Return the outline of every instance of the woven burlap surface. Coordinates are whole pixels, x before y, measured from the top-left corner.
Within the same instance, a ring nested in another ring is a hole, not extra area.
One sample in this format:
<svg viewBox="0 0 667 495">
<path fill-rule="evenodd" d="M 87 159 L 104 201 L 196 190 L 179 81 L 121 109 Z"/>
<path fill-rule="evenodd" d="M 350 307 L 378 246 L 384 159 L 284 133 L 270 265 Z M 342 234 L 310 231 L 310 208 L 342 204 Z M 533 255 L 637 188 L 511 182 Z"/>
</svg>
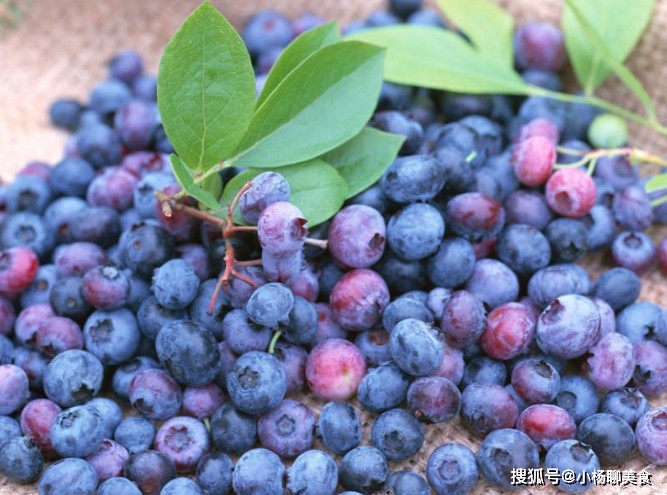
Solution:
<svg viewBox="0 0 667 495">
<path fill-rule="evenodd" d="M 105 61 L 122 48 L 133 48 L 144 56 L 148 72 L 156 73 L 163 47 L 185 17 L 199 2 L 191 0 L 14 0 L 24 14 L 15 29 L 0 31 L 0 178 L 7 180 L 29 160 L 39 160 L 54 164 L 60 159 L 67 134 L 48 126 L 47 107 L 55 97 L 70 96 L 85 101 L 92 86 L 106 75 Z M 667 3 L 659 0 L 656 11 L 645 35 L 628 61 L 629 68 L 640 77 L 656 104 L 660 121 L 667 122 L 667 92 L 664 88 L 667 71 Z M 214 0 L 213 4 L 238 27 L 253 11 L 270 6 L 293 16 L 307 10 L 338 21 L 343 25 L 351 19 L 362 17 L 383 4 L 383 0 L 272 0 L 254 0 L 243 2 L 228 0 Z M 457 419 L 445 424 L 426 426 L 426 444 L 417 458 L 391 468 L 409 467 L 423 474 L 429 452 L 435 447 L 448 441 L 460 441 L 476 449 L 480 441 L 469 436 Z M 651 487 L 611 486 L 598 487 L 588 493 L 602 494 L 629 493 L 644 495 L 667 493 L 667 469 L 648 465 L 645 459 L 637 456 L 618 469 L 640 470 L 645 468 L 653 475 Z M 562 5 L 561 0 L 497 0 L 511 12 L 519 24 L 531 20 L 558 21 Z M 641 298 L 667 306 L 667 280 L 657 269 L 644 277 Z M 642 128 L 631 126 L 632 144 L 662 154 L 667 153 L 667 141 Z M 639 108 L 632 96 L 612 78 L 601 90 L 599 95 L 635 111 Z M 38 493 L 34 485 L 18 486 L 0 476 L 0 495 L 21 495 Z M 604 256 L 587 258 L 585 265 L 595 277 L 605 265 Z M 556 494 L 556 488 L 545 486 L 519 489 L 513 493 Z M 503 493 L 481 480 L 473 494 Z M 305 396 L 304 401 L 318 411 L 319 402 Z M 665 229 L 652 231 L 656 240 L 666 234 Z M 667 396 L 652 400 L 652 404 L 667 404 Z M 7 2 L 0 2 L 0 17 L 6 7 Z M 364 416 L 365 424 L 370 426 L 372 419 Z"/>
</svg>

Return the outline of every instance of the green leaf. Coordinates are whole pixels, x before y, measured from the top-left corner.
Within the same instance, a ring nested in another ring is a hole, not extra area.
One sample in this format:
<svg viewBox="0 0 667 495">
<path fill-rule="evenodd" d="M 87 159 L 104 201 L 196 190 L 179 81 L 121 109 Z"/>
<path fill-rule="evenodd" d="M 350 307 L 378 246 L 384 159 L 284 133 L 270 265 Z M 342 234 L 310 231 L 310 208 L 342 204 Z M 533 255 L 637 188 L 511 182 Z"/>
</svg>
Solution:
<svg viewBox="0 0 667 495">
<path fill-rule="evenodd" d="M 606 65 L 612 70 L 628 89 L 631 90 L 641 103 L 650 119 L 655 120 L 656 115 L 654 106 L 650 97 L 638 79 L 615 56 L 612 49 L 602 40 L 588 20 L 581 11 L 576 3 L 572 0 L 565 0 L 565 12 L 569 11 L 580 27 L 581 31 L 585 38 L 592 48 Z M 577 55 L 576 51 L 573 52 L 569 51 L 577 49 L 567 42 L 566 36 L 566 47 L 570 56 L 573 57 Z M 587 81 L 580 81 L 584 85 Z"/>
<path fill-rule="evenodd" d="M 514 70 L 497 60 L 483 55 L 458 35 L 440 28 L 404 25 L 370 29 L 353 33 L 349 38 L 379 45 L 388 49 L 385 61 L 385 78 L 390 81 L 396 83 L 464 93 L 498 93 L 522 95 L 528 94 L 530 88 Z"/>
<path fill-rule="evenodd" d="M 616 61 L 623 62 L 634 48 L 649 22 L 653 8 L 654 0 L 590 0 L 576 3 L 581 16 L 585 17 L 592 29 L 596 32 L 602 43 L 610 49 L 609 51 Z M 565 43 L 577 77 L 586 93 L 591 94 L 605 80 L 612 70 L 603 56 L 589 40 L 585 28 L 570 7 L 566 6 L 563 12 L 562 23 Z"/>
<path fill-rule="evenodd" d="M 177 180 L 180 185 L 185 192 L 200 202 L 209 209 L 218 211 L 220 209 L 220 205 L 214 195 L 203 189 L 194 182 L 191 170 L 187 168 L 177 155 L 173 154 L 170 157 L 172 169 Z"/>
<path fill-rule="evenodd" d="M 645 192 L 650 193 L 667 189 L 667 174 L 659 174 L 654 176 L 646 182 L 645 187 Z"/>
<path fill-rule="evenodd" d="M 343 143 L 357 134 L 367 122 L 374 111 L 382 84 L 382 69 L 384 50 L 374 46 L 358 42 L 340 42 L 321 48 L 291 72 L 285 78 L 255 111 L 246 134 L 235 156 L 231 161 L 235 166 L 273 168 L 304 161 L 318 156 Z"/>
<path fill-rule="evenodd" d="M 205 2 L 192 12 L 166 46 L 160 62 L 157 93 L 158 106 L 166 134 L 184 164 L 197 171 L 206 170 L 230 155 L 242 138 L 250 120 L 254 103 L 255 86 L 254 75 L 249 55 L 241 38 L 230 24 L 210 3 Z"/>
<path fill-rule="evenodd" d="M 291 72 L 307 58 L 321 48 L 332 44 L 340 40 L 340 35 L 337 23 L 333 21 L 309 30 L 300 35 L 285 48 L 276 62 L 271 68 L 255 106 L 259 107 L 288 74 Z"/>
<path fill-rule="evenodd" d="M 347 195 L 347 187 L 344 180 L 333 166 L 317 158 L 309 161 L 280 168 L 277 172 L 284 176 L 290 186 L 291 193 L 289 201 L 299 207 L 308 221 L 307 227 L 313 227 L 332 217 L 341 207 Z M 267 169 L 246 169 L 230 180 L 224 190 L 221 200 L 222 205 L 229 204 L 241 188 L 250 180 Z M 234 219 L 236 223 L 244 223 L 238 209 L 234 213 Z"/>
<path fill-rule="evenodd" d="M 468 37 L 479 52 L 498 61 L 507 67 L 513 67 L 513 43 L 514 21 L 509 13 L 489 0 L 438 0 L 438 4 L 446 17 Z"/>
<path fill-rule="evenodd" d="M 372 128 L 366 127 L 356 136 L 337 148 L 325 154 L 322 158 L 328 163 L 335 167 L 348 186 L 347 199 L 363 191 L 379 179 L 387 168 L 394 160 L 405 138 L 399 135 L 385 132 Z"/>
</svg>

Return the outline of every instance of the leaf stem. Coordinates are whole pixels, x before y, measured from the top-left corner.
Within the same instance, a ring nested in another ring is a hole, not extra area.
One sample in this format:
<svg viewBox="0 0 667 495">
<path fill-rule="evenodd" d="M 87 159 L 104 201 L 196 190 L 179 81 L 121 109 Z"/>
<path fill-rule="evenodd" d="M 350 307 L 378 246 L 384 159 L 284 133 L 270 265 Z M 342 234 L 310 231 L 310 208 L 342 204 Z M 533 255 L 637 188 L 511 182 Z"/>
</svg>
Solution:
<svg viewBox="0 0 667 495">
<path fill-rule="evenodd" d="M 275 351 L 275 347 L 279 339 L 282 334 L 282 330 L 278 330 L 273 333 L 273 334 L 269 344 L 267 352 L 273 355 Z"/>
<path fill-rule="evenodd" d="M 325 239 L 306 238 L 304 243 L 318 247 L 324 250 L 326 250 L 328 246 L 328 241 Z"/>
<path fill-rule="evenodd" d="M 160 203 L 162 211 L 167 217 L 171 217 L 174 211 L 181 211 L 191 216 L 213 224 L 223 228 L 225 228 L 227 224 L 226 220 L 210 214 L 196 208 L 188 206 L 178 202 L 179 193 L 172 197 L 168 196 L 161 191 L 156 191 L 154 194 Z"/>
<path fill-rule="evenodd" d="M 580 95 L 563 93 L 546 89 L 531 85 L 528 85 L 527 94 L 531 96 L 542 96 L 565 102 L 587 104 L 597 107 L 630 121 L 649 128 L 662 135 L 667 137 L 667 126 L 662 125 L 654 118 L 648 118 L 626 109 L 600 98 L 590 95 Z"/>
</svg>

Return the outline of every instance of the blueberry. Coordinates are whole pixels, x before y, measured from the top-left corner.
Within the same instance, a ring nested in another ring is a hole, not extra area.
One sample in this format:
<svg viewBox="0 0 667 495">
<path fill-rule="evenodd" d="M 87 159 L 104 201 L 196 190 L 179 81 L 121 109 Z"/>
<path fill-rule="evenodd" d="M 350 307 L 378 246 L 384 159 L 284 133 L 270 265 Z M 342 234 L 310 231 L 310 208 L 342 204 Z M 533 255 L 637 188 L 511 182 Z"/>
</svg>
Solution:
<svg viewBox="0 0 667 495">
<path fill-rule="evenodd" d="M 445 184 L 445 170 L 437 160 L 427 155 L 412 155 L 397 158 L 386 170 L 380 181 L 380 184 L 385 195 L 397 203 L 411 203 L 419 200 L 424 201 L 434 198 Z"/>
<path fill-rule="evenodd" d="M 18 421 L 10 416 L 0 415 L 0 445 L 6 441 L 14 437 L 18 437 L 22 435 L 22 430 L 20 426 Z"/>
<path fill-rule="evenodd" d="M 27 402 L 29 395 L 29 382 L 28 377 L 23 369 L 13 364 L 0 364 L 0 414 L 5 415 L 9 415 L 17 411 Z"/>
<path fill-rule="evenodd" d="M 80 209 L 73 213 L 69 219 L 64 237 L 69 242 L 92 242 L 98 244 L 103 247 L 110 247 L 116 243 L 121 232 L 120 217 L 117 211 L 112 208 L 104 206 L 87 206 L 89 207 Z"/>
<path fill-rule="evenodd" d="M 637 232 L 646 230 L 653 222 L 653 211 L 650 198 L 644 189 L 635 185 L 630 185 L 614 194 L 611 207 L 613 213 L 618 224 L 624 229 Z"/>
<path fill-rule="evenodd" d="M 186 319 L 187 314 L 185 310 L 171 310 L 161 305 L 157 300 L 153 294 L 143 300 L 137 311 L 137 321 L 140 330 L 143 336 L 154 341 L 162 327 L 175 320 L 179 320 Z M 208 306 L 208 301 L 205 302 Z"/>
<path fill-rule="evenodd" d="M 135 483 L 134 483 L 128 479 L 121 476 L 118 476 L 107 479 L 100 484 L 97 489 L 97 495 L 141 495 L 141 492 Z"/>
<path fill-rule="evenodd" d="M 45 219 L 36 213 L 25 211 L 8 214 L 0 226 L 0 245 L 6 249 L 18 246 L 30 248 L 41 260 L 47 260 L 52 253 L 55 245 L 56 240 L 53 232 Z"/>
<path fill-rule="evenodd" d="M 360 403 L 367 410 L 378 413 L 396 407 L 405 399 L 409 384 L 408 376 L 392 361 L 388 361 L 380 364 L 378 367 L 370 369 L 362 379 L 358 386 L 357 396 Z"/>
<path fill-rule="evenodd" d="M 614 264 L 631 270 L 640 276 L 650 270 L 656 262 L 657 258 L 657 249 L 653 241 L 649 235 L 643 232 L 622 232 L 616 236 L 611 245 L 611 256 Z"/>
<path fill-rule="evenodd" d="M 20 294 L 20 302 L 22 307 L 26 307 L 38 304 L 49 303 L 50 292 L 57 279 L 56 268 L 54 264 L 42 264 L 39 268 L 31 286 Z M 11 315 L 6 315 L 4 319 L 6 325 L 13 327 L 14 319 Z M 5 334 L 10 332 L 4 332 L 0 330 L 0 333 Z"/>
<path fill-rule="evenodd" d="M 545 228 L 544 233 L 550 245 L 553 261 L 559 263 L 570 263 L 581 259 L 586 253 L 589 248 L 588 243 L 588 231 L 583 221 L 569 218 L 556 218 L 549 223 Z"/>
<path fill-rule="evenodd" d="M 122 149 L 122 145 L 119 138 L 113 129 L 102 123 L 80 128 L 75 135 L 76 148 L 80 157 L 86 160 L 98 170 L 106 166 L 110 166 L 118 164 L 121 159 Z"/>
<path fill-rule="evenodd" d="M 430 485 L 438 495 L 464 495 L 470 492 L 477 482 L 479 477 L 479 472 L 475 455 L 469 447 L 460 443 L 445 443 L 434 449 L 429 456 L 426 468 L 426 475 Z"/>
<path fill-rule="evenodd" d="M 390 333 L 397 324 L 402 320 L 408 318 L 415 318 L 429 324 L 434 322 L 433 314 L 421 303 L 412 299 L 405 297 L 399 297 L 388 304 L 385 308 L 382 315 L 382 323 L 386 332 Z"/>
<path fill-rule="evenodd" d="M 210 495 L 224 495 L 230 492 L 232 488 L 232 476 L 233 464 L 231 459 L 225 454 L 221 452 L 211 452 L 202 456 L 197 465 L 196 470 L 196 479 L 197 483 L 202 489 L 206 493 Z"/>
<path fill-rule="evenodd" d="M 540 269 L 546 267 L 549 263 L 551 256 L 551 250 L 548 239 L 538 230 L 531 226 L 522 224 L 513 224 L 504 228 L 499 235 L 496 245 L 496 251 L 498 258 L 513 270 L 519 275 L 528 276 Z"/>
<path fill-rule="evenodd" d="M 101 446 L 97 451 L 85 457 L 85 460 L 93 466 L 98 476 L 99 481 L 103 481 L 112 477 L 121 475 L 125 464 L 130 457 L 130 453 L 125 447 L 114 441 L 107 438 L 103 438 Z"/>
<path fill-rule="evenodd" d="M 289 314 L 294 304 L 294 296 L 292 292 L 286 285 L 279 283 L 268 283 L 257 288 L 250 297 L 246 305 L 246 310 L 250 318 L 256 323 L 263 326 L 275 328 L 280 323 L 287 323 L 289 318 Z"/>
<path fill-rule="evenodd" d="M 414 456 L 419 452 L 424 441 L 424 431 L 421 424 L 408 410 L 400 408 L 396 408 L 384 412 L 375 418 L 371 431 L 371 438 L 374 446 L 378 448 L 388 460 L 393 461 L 404 460 Z"/>
<path fill-rule="evenodd" d="M 616 390 L 612 390 L 605 394 L 600 403 L 600 412 L 609 413 L 624 419 L 627 423 L 634 427 L 639 419 L 648 409 L 648 401 L 645 395 L 637 389 L 629 387 L 624 387 Z"/>
<path fill-rule="evenodd" d="M 286 488 L 289 493 L 298 493 L 304 495 L 333 495 L 336 491 L 338 483 L 338 466 L 333 458 L 321 450 L 314 449 L 303 452 L 297 457 L 287 471 L 287 479 Z"/>
<path fill-rule="evenodd" d="M 486 322 L 486 312 L 483 301 L 473 293 L 466 290 L 460 290 L 451 294 L 451 295 L 444 305 L 440 319 L 440 329 L 446 339 L 447 345 L 451 346 L 458 349 L 463 348 L 472 344 L 477 340 L 484 330 Z"/>
<path fill-rule="evenodd" d="M 86 320 L 83 330 L 84 340 L 86 349 L 94 355 L 105 365 L 118 365 L 128 360 L 134 356 L 139 347 L 141 335 L 137 321 L 133 313 L 125 308 L 120 308 L 110 311 L 96 310 Z"/>
<path fill-rule="evenodd" d="M 467 429 L 475 435 L 482 437 L 492 431 L 505 428 L 513 428 L 519 415 L 519 409 L 517 403 L 507 390 L 500 385 L 492 384 L 482 384 L 472 383 L 465 388 L 461 395 L 461 405 L 460 414 L 462 422 Z"/>
<path fill-rule="evenodd" d="M 588 230 L 588 246 L 589 250 L 593 251 L 609 247 L 615 239 L 617 231 L 616 223 L 612 213 L 605 205 L 597 204 L 591 208 L 587 216 L 582 219 L 587 226 Z"/>
<path fill-rule="evenodd" d="M 295 294 L 293 305 L 288 315 L 288 321 L 280 326 L 281 334 L 287 341 L 297 345 L 305 345 L 311 342 L 315 337 L 318 327 L 318 315 L 316 310 L 314 304 Z"/>
<path fill-rule="evenodd" d="M 155 104 L 151 102 L 147 102 L 137 99 L 129 101 L 118 109 L 114 116 L 114 127 L 117 132 L 124 147 L 129 150 L 147 150 L 153 143 L 153 139 L 155 130 L 159 122 L 159 116 Z"/>
<path fill-rule="evenodd" d="M 458 287 L 465 283 L 473 271 L 476 259 L 474 250 L 470 242 L 460 237 L 444 239 L 440 244 L 436 252 L 428 259 L 427 274 L 430 281 L 439 287 L 450 288 Z"/>
<path fill-rule="evenodd" d="M 571 359 L 582 355 L 592 347 L 599 337 L 600 321 L 600 315 L 594 303 L 589 298 L 576 294 L 569 294 L 555 298 L 539 316 L 536 331 L 536 341 L 541 350 L 547 354 L 566 359 Z"/>
<path fill-rule="evenodd" d="M 160 367 L 159 363 L 151 357 L 142 355 L 138 355 L 122 364 L 115 369 L 112 376 L 111 387 L 114 393 L 120 398 L 127 401 L 128 397 L 130 382 L 138 372 L 147 369 Z"/>
<path fill-rule="evenodd" d="M 58 98 L 51 103 L 49 110 L 49 114 L 50 122 L 55 126 L 67 130 L 71 132 L 76 130 L 79 124 L 80 116 L 84 108 L 82 104 L 78 100 L 69 98 Z"/>
<path fill-rule="evenodd" d="M 164 229 L 158 226 L 147 223 L 142 223 L 124 231 L 120 240 L 122 254 L 125 265 L 136 273 L 146 278 L 150 278 L 153 274 L 153 270 L 170 260 L 173 254 L 174 246 L 174 242 Z"/>
<path fill-rule="evenodd" d="M 591 446 L 598 458 L 601 466 L 610 466 L 621 465 L 634 454 L 636 448 L 635 435 L 632 427 L 623 419 L 612 414 L 602 412 L 591 415 L 580 423 L 577 430 L 577 439 L 583 443 Z"/>
<path fill-rule="evenodd" d="M 289 201 L 290 193 L 290 188 L 289 184 L 281 174 L 274 172 L 264 172 L 252 179 L 252 187 L 243 193 L 240 198 L 239 204 L 239 208 L 243 217 L 248 223 L 255 224 L 258 222 L 260 214 L 269 204 L 280 201 Z"/>
<path fill-rule="evenodd" d="M 54 166 L 49 177 L 49 184 L 53 192 L 59 195 L 82 198 L 84 198 L 89 185 L 95 176 L 95 169 L 89 162 L 81 158 L 75 157 L 66 157 Z"/>
<path fill-rule="evenodd" d="M 160 362 L 178 382 L 184 385 L 197 386 L 204 385 L 213 381 L 220 370 L 220 355 L 214 335 L 203 327 L 189 320 L 175 320 L 161 328 L 155 340 L 155 348 Z"/>
<path fill-rule="evenodd" d="M 16 177 L 11 183 L 7 185 L 4 194 L 4 200 L 6 204 L 6 209 L 9 213 L 26 212 L 41 214 L 52 200 L 53 193 L 50 188 L 48 182 L 37 177 L 28 175 Z"/>
<path fill-rule="evenodd" d="M 37 480 L 42 470 L 43 464 L 43 458 L 37 445 L 31 437 L 15 436 L 0 443 L 0 470 L 10 481 L 18 483 L 29 483 Z"/>
<path fill-rule="evenodd" d="M 40 493 L 56 495 L 93 495 L 98 485 L 98 477 L 93 467 L 83 459 L 70 457 L 59 460 L 47 467 L 43 472 L 37 485 L 38 491 Z"/>
<path fill-rule="evenodd" d="M 140 489 L 143 495 L 159 495 L 161 490 L 166 484 L 177 476 L 176 470 L 172 462 L 163 454 L 155 450 L 147 449 L 135 453 L 131 455 L 124 468 L 124 476 L 134 482 Z"/>
<path fill-rule="evenodd" d="M 471 383 L 488 384 L 494 384 L 504 386 L 508 377 L 507 369 L 504 362 L 482 355 L 471 358 L 465 365 L 460 385 L 463 390 Z"/>
<path fill-rule="evenodd" d="M 271 9 L 265 9 L 259 11 L 247 20 L 241 34 L 248 50 L 252 56 L 256 57 L 260 54 L 274 47 L 283 47 L 288 44 L 294 36 L 294 29 L 289 19 L 279 12 Z"/>
<path fill-rule="evenodd" d="M 304 452 L 311 447 L 314 440 L 315 417 L 312 411 L 303 403 L 290 399 L 284 399 L 273 409 L 259 418 L 257 426 L 259 440 L 262 446 L 271 450 L 276 453 L 282 458 L 293 458 Z"/>
<path fill-rule="evenodd" d="M 175 415 L 182 406 L 182 391 L 177 381 L 168 373 L 161 369 L 145 369 L 137 373 L 131 381 L 128 392 L 129 402 L 136 411 L 142 415 L 155 420 L 165 420 Z"/>
<path fill-rule="evenodd" d="M 112 438 L 115 430 L 122 420 L 123 418 L 123 412 L 118 403 L 111 399 L 104 397 L 95 397 L 86 403 L 87 406 L 95 408 L 100 414 L 104 432 L 104 438 Z"/>
<path fill-rule="evenodd" d="M 358 412 L 352 404 L 341 402 L 328 402 L 321 408 L 317 426 L 317 431 L 318 437 L 329 450 L 336 454 L 343 455 L 360 445 L 362 437 L 362 426 L 360 421 Z"/>
<path fill-rule="evenodd" d="M 263 414 L 277 406 L 284 397 L 287 385 L 285 372 L 278 360 L 269 353 L 257 351 L 250 351 L 239 357 L 232 369 L 227 375 L 227 389 L 234 405 L 242 411 L 249 414 Z"/>
<path fill-rule="evenodd" d="M 89 107 L 104 117 L 108 117 L 114 113 L 131 99 L 131 93 L 127 85 L 117 79 L 111 78 L 97 84 L 93 89 L 90 95 Z"/>
<path fill-rule="evenodd" d="M 62 411 L 56 418 L 51 428 L 50 435 L 51 443 L 55 450 L 63 457 L 85 457 L 95 452 L 101 447 L 105 432 L 101 416 L 98 410 L 93 407 L 82 405 L 69 408 Z"/>
<path fill-rule="evenodd" d="M 227 402 L 218 407 L 210 419 L 210 429 L 212 441 L 216 448 L 222 452 L 230 454 L 241 454 L 253 447 L 257 439 L 257 421 L 255 417 L 244 413 L 237 409 L 231 402 Z"/>
<path fill-rule="evenodd" d="M 667 452 L 665 439 L 667 436 L 667 407 L 651 407 L 638 421 L 635 431 L 637 443 L 637 447 L 642 456 L 652 463 L 660 466 L 667 465 Z"/>
<path fill-rule="evenodd" d="M 380 450 L 372 446 L 361 446 L 353 449 L 344 455 L 339 465 L 339 483 L 347 490 L 351 490 L 366 494 L 374 493 L 382 489 L 385 485 L 390 473 L 389 466 L 386 458 Z"/>
<path fill-rule="evenodd" d="M 636 300 L 640 291 L 640 281 L 638 276 L 634 273 L 626 268 L 616 267 L 607 271 L 600 276 L 593 287 L 591 293 L 592 297 L 597 297 L 608 303 L 614 311 L 618 312 Z"/>
<path fill-rule="evenodd" d="M 407 470 L 402 470 L 400 471 L 393 471 L 387 481 L 387 487 L 390 492 L 396 495 L 426 495 L 430 494 L 430 491 L 428 483 L 421 475 L 413 471 Z"/>
<path fill-rule="evenodd" d="M 566 263 L 564 264 L 554 264 L 541 269 L 535 272 L 529 280 L 527 289 L 529 297 L 540 307 L 544 308 L 552 302 L 555 298 L 568 294 L 575 294 L 588 295 L 591 288 L 591 283 L 588 274 L 583 268 L 578 265 Z"/>
<path fill-rule="evenodd" d="M 667 348 L 658 342 L 653 340 L 645 340 L 634 344 L 633 350 L 635 365 L 633 376 L 630 385 L 637 388 L 643 393 L 648 396 L 657 396 L 667 390 Z"/>
<path fill-rule="evenodd" d="M 555 399 L 561 384 L 560 375 L 556 369 L 547 361 L 539 358 L 527 358 L 519 361 L 512 370 L 511 377 L 511 383 L 518 394 L 529 403 L 548 403 Z"/>
<path fill-rule="evenodd" d="M 69 407 L 85 403 L 100 392 L 104 375 L 104 367 L 98 358 L 88 351 L 72 349 L 63 352 L 55 356 L 49 363 L 44 375 L 44 391 L 47 397 L 62 407 Z"/>
<path fill-rule="evenodd" d="M 284 494 L 283 479 L 285 468 L 278 455 L 268 449 L 260 448 L 249 449 L 239 457 L 232 474 L 232 481 L 234 490 L 237 495 L 280 495 Z"/>
<path fill-rule="evenodd" d="M 177 258 L 168 261 L 155 270 L 152 281 L 152 289 L 156 298 L 161 305 L 169 309 L 175 310 L 184 309 L 193 301 L 196 296 L 200 281 L 192 265 L 184 260 Z"/>
<path fill-rule="evenodd" d="M 635 362 L 632 342 L 626 337 L 620 333 L 612 332 L 601 337 L 595 345 L 588 350 L 589 356 L 583 368 L 588 370 L 589 379 L 595 384 L 597 388 L 604 391 L 617 389 L 626 385 L 633 376 Z"/>
<path fill-rule="evenodd" d="M 160 493 L 160 495 L 204 495 L 204 493 L 198 484 L 193 479 L 182 477 L 177 477 L 165 484 Z"/>
<path fill-rule="evenodd" d="M 412 155 L 418 152 L 422 143 L 424 131 L 420 123 L 400 111 L 392 110 L 388 110 L 375 113 L 370 122 L 371 126 L 378 129 L 395 134 L 402 135 L 405 139 L 399 151 L 399 155 Z"/>
<path fill-rule="evenodd" d="M 437 333 L 430 325 L 414 318 L 407 318 L 398 323 L 393 329 L 390 336 L 390 349 L 392 357 L 399 368 L 412 376 L 425 376 L 430 374 L 440 366 L 444 357 L 444 347 L 442 341 L 438 338 Z"/>
<path fill-rule="evenodd" d="M 591 381 L 581 375 L 569 374 L 564 374 L 561 378 L 561 384 L 560 389 L 554 400 L 555 404 L 566 410 L 572 416 L 576 423 L 580 423 L 584 419 L 597 412 L 600 403 L 597 390 Z"/>
<path fill-rule="evenodd" d="M 492 309 L 502 304 L 516 300 L 519 293 L 519 282 L 516 274 L 506 265 L 498 260 L 490 259 L 481 259 L 476 262 L 471 275 L 465 283 L 465 289 L 474 294 Z"/>
<path fill-rule="evenodd" d="M 127 417 L 120 422 L 114 431 L 113 435 L 113 439 L 128 450 L 130 454 L 152 448 L 156 433 L 156 427 L 152 421 L 142 416 L 136 416 L 134 417 Z"/>
<path fill-rule="evenodd" d="M 621 334 L 625 336 L 634 344 L 645 339 L 654 339 L 663 342 L 667 342 L 667 323 L 663 317 L 662 311 L 660 307 L 653 303 L 645 301 L 641 301 L 630 304 L 618 313 L 616 321 L 616 330 Z"/>
<path fill-rule="evenodd" d="M 578 440 L 569 439 L 571 440 L 563 440 L 553 445 L 549 450 L 546 455 L 544 463 L 546 469 L 556 469 L 561 474 L 567 470 L 574 471 L 578 477 L 575 483 L 566 483 L 565 480 L 559 480 L 558 485 L 559 489 L 567 493 L 583 493 L 591 489 L 594 485 L 592 478 L 593 473 L 600 469 L 600 462 L 594 450 L 588 445 Z"/>
<path fill-rule="evenodd" d="M 536 469 L 539 465 L 539 455 L 537 447 L 526 434 L 518 430 L 507 428 L 502 428 L 489 433 L 482 442 L 477 453 L 477 460 L 480 472 L 487 481 L 494 485 L 510 491 L 516 487 L 512 483 L 512 471 L 519 468 Z"/>
<path fill-rule="evenodd" d="M 206 427 L 203 422 L 189 416 L 175 416 L 163 422 L 157 430 L 154 442 L 154 448 L 171 460 L 179 473 L 189 473 L 194 471 L 198 462 L 210 449 L 210 438 Z"/>
</svg>

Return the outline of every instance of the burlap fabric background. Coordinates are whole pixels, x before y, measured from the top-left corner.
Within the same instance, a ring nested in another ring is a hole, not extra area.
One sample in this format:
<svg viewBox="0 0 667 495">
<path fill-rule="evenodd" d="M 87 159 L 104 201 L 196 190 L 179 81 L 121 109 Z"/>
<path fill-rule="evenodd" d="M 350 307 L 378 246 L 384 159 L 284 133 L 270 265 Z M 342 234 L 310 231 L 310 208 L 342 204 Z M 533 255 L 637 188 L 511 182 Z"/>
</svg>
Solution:
<svg viewBox="0 0 667 495">
<path fill-rule="evenodd" d="M 148 71 L 156 73 L 162 48 L 185 17 L 199 2 L 194 0 L 13 0 L 25 13 L 15 29 L 0 31 L 0 178 L 7 180 L 29 160 L 42 160 L 52 164 L 60 159 L 67 134 L 49 127 L 47 113 L 48 104 L 57 96 L 77 97 L 84 101 L 93 85 L 106 75 L 104 62 L 120 49 L 132 48 L 144 55 Z M 656 102 L 660 120 L 667 123 L 667 91 L 664 83 L 667 78 L 667 1 L 657 0 L 656 12 L 644 37 L 628 62 L 629 67 L 639 76 Z M 249 14 L 260 8 L 271 6 L 293 16 L 307 10 L 338 20 L 343 24 L 354 18 L 358 18 L 383 5 L 384 0 L 272 0 L 250 0 L 243 2 L 228 0 L 213 0 L 214 4 L 238 27 Z M 432 448 L 448 441 L 461 441 L 477 449 L 478 441 L 470 438 L 457 420 L 450 423 L 426 427 L 427 440 L 421 456 L 403 464 L 423 474 L 428 454 Z M 496 0 L 514 15 L 518 23 L 530 20 L 558 21 L 562 5 L 561 0 Z M 651 466 L 637 455 L 621 468 L 637 471 L 646 468 L 653 476 L 653 487 L 598 487 L 588 493 L 603 494 L 623 493 L 644 495 L 667 493 L 667 469 Z M 667 279 L 656 271 L 645 276 L 641 298 L 667 307 Z M 667 153 L 667 140 L 632 126 L 633 145 L 663 154 Z M 633 98 L 612 79 L 602 88 L 601 95 L 635 110 Z M 38 493 L 34 485 L 18 486 L 0 476 L 0 495 L 21 495 Z M 604 264 L 602 256 L 586 259 L 585 265 L 596 275 Z M 547 486 L 522 489 L 513 493 L 552 494 L 557 490 Z M 482 494 L 503 493 L 481 481 L 473 493 Z M 667 403 L 667 396 L 651 401 L 654 405 Z M 0 2 L 0 18 L 6 13 L 6 2 Z M 653 233 L 657 240 L 667 232 L 655 229 Z M 303 399 L 317 410 L 317 403 L 309 398 Z"/>
</svg>

